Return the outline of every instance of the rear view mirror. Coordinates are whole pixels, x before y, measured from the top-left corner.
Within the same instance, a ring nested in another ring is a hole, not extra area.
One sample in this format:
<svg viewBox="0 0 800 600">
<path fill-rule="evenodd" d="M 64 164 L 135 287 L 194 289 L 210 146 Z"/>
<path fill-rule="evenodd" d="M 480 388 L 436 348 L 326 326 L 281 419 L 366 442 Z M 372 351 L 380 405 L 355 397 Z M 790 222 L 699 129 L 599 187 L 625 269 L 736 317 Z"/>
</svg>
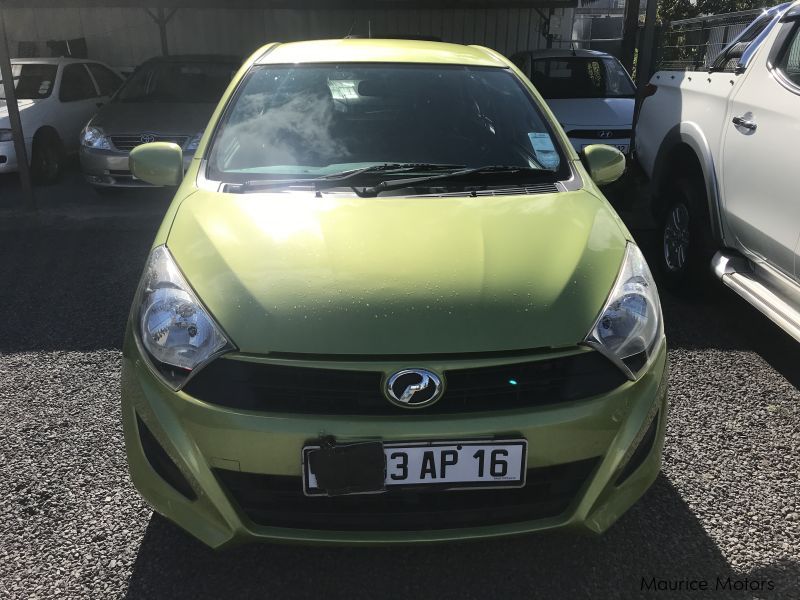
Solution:
<svg viewBox="0 0 800 600">
<path fill-rule="evenodd" d="M 165 142 L 152 142 L 138 146 L 131 151 L 129 159 L 129 168 L 135 177 L 156 186 L 178 186 L 183 178 L 183 154 L 181 149 L 177 144 Z"/>
<path fill-rule="evenodd" d="M 624 154 L 615 148 L 607 145 L 599 144 L 594 144 L 585 147 L 580 154 L 583 163 L 595 183 L 601 186 L 610 184 L 619 179 L 625 171 L 626 165 L 626 160 Z"/>
</svg>

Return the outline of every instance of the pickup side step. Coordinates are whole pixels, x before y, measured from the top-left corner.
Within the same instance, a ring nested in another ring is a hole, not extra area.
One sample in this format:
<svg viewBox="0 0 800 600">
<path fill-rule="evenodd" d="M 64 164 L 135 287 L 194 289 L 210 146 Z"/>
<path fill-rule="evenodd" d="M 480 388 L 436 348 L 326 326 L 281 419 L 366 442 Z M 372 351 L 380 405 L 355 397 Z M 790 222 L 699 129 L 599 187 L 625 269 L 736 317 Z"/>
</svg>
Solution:
<svg viewBox="0 0 800 600">
<path fill-rule="evenodd" d="M 715 274 L 723 283 L 756 308 L 797 341 L 800 342 L 800 285 L 772 267 L 762 264 L 753 262 L 734 252 L 724 250 L 716 253 L 712 260 L 711 266 Z"/>
</svg>

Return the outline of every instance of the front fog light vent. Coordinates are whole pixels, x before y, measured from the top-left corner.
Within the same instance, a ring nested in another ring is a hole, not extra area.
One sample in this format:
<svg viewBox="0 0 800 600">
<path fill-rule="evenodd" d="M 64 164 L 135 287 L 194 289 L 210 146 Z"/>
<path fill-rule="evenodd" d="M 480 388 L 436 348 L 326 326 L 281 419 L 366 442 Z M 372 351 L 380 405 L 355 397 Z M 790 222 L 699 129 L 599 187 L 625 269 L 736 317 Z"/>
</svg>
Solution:
<svg viewBox="0 0 800 600">
<path fill-rule="evenodd" d="M 137 415 L 136 417 L 140 441 L 146 458 L 153 469 L 162 479 L 188 500 L 196 500 L 197 496 L 191 486 L 178 467 L 170 458 L 141 418 Z"/>
</svg>

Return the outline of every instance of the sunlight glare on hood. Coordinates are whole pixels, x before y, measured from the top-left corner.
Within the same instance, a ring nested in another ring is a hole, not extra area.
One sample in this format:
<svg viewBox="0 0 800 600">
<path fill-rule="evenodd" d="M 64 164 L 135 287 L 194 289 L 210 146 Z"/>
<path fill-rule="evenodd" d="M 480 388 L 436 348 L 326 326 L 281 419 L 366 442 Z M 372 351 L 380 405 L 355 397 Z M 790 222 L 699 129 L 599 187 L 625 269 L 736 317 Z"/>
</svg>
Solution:
<svg viewBox="0 0 800 600">
<path fill-rule="evenodd" d="M 334 209 L 338 203 L 332 198 L 317 198 L 307 192 L 290 193 L 272 194 L 267 195 L 255 194 L 244 203 L 241 210 L 250 220 L 253 225 L 276 243 L 281 243 L 298 236 L 305 235 L 321 239 L 323 235 L 320 225 L 319 218 L 320 214 Z"/>
</svg>

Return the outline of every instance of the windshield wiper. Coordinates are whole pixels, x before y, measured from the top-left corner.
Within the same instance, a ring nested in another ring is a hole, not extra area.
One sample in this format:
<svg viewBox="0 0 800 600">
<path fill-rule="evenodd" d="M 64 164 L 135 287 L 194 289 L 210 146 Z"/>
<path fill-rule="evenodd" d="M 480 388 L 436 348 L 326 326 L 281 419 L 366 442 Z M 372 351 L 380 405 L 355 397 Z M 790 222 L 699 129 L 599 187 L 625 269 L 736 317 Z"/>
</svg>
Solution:
<svg viewBox="0 0 800 600">
<path fill-rule="evenodd" d="M 374 186 L 359 189 L 353 188 L 357 195 L 361 197 L 374 197 L 385 191 L 410 187 L 430 182 L 445 182 L 451 180 L 473 180 L 488 175 L 537 175 L 548 174 L 552 176 L 555 172 L 542 168 L 505 165 L 488 165 L 481 167 L 462 169 L 445 173 L 422 177 L 390 180 L 383 181 Z"/>
<path fill-rule="evenodd" d="M 455 172 L 465 165 L 453 164 L 419 163 L 384 163 L 355 169 L 351 169 L 318 177 L 308 178 L 276 179 L 272 180 L 264 179 L 248 180 L 241 184 L 227 184 L 226 191 L 231 192 L 245 193 L 250 192 L 303 184 L 312 185 L 316 191 L 338 187 L 343 183 L 351 181 L 364 174 L 391 172 L 389 173 L 406 173 L 440 171 Z"/>
</svg>

